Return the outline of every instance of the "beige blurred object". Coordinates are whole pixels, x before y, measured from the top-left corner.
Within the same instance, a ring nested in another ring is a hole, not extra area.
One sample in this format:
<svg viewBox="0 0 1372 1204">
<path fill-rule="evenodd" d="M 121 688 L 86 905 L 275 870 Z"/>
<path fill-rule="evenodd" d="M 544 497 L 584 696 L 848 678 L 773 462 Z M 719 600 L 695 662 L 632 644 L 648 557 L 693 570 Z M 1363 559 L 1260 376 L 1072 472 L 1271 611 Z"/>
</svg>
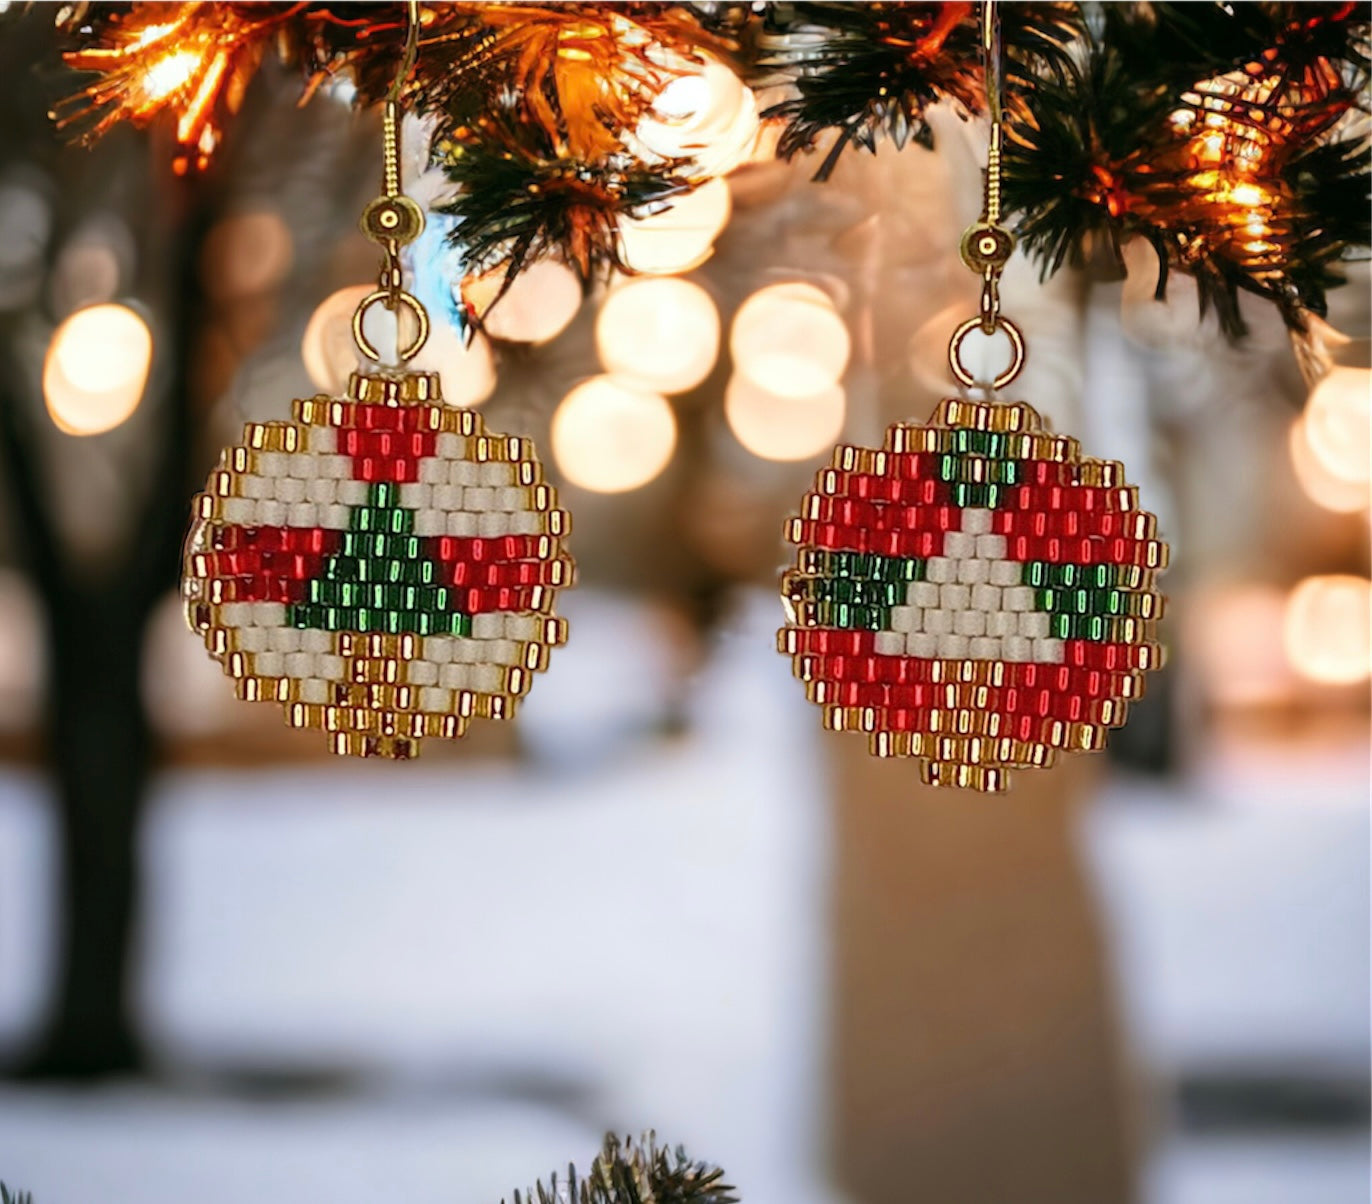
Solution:
<svg viewBox="0 0 1372 1204">
<path fill-rule="evenodd" d="M 835 772 L 836 854 L 832 1100 L 836 1171 L 841 1185 L 861 1204 L 908 1204 L 915 1199 L 961 1204 L 1121 1204 L 1133 1199 L 1121 1062 L 1099 931 L 1073 839 L 1074 817 L 1099 769 L 1088 758 L 1072 758 L 1050 770 L 1020 774 L 1008 799 L 922 786 L 912 764 L 869 757 L 862 739 L 827 739 Z"/>
</svg>

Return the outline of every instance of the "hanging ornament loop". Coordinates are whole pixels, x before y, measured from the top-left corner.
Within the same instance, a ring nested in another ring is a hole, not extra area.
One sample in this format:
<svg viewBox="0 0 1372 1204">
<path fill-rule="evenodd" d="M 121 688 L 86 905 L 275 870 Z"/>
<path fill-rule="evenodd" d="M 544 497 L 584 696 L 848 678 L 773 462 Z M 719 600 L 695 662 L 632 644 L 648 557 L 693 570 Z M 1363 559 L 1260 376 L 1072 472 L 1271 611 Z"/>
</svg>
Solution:
<svg viewBox="0 0 1372 1204">
<path fill-rule="evenodd" d="M 989 384 L 992 390 L 999 390 L 1013 381 L 1023 368 L 1026 352 L 1022 331 L 1000 313 L 999 280 L 1015 246 L 1013 234 L 1001 224 L 1002 208 L 1003 93 L 1003 52 L 1000 21 L 996 0 L 983 0 L 981 12 L 981 42 L 988 113 L 991 124 L 981 219 L 963 233 L 959 253 L 964 263 L 983 278 L 979 315 L 961 324 L 954 332 L 949 345 L 949 364 L 954 377 L 967 388 L 977 384 L 976 376 L 961 359 L 966 336 L 975 328 L 988 336 L 1002 330 L 1010 341 L 1012 354 L 1009 366 Z"/>
<path fill-rule="evenodd" d="M 418 0 L 406 0 L 406 40 L 402 60 L 383 107 L 383 193 L 367 205 L 358 223 L 363 234 L 384 251 L 377 289 L 362 300 L 354 314 L 352 328 L 355 343 L 364 356 L 379 363 L 383 356 L 363 331 L 366 312 L 378 302 L 395 315 L 398 329 L 402 310 L 408 310 L 416 320 L 416 331 L 407 345 L 397 347 L 397 359 L 403 364 L 419 353 L 429 335 L 429 316 L 420 302 L 404 288 L 399 249 L 416 239 L 424 228 L 423 212 L 416 203 L 401 192 L 400 163 L 400 100 L 405 82 L 414 67 L 417 57 L 420 22 Z"/>
</svg>

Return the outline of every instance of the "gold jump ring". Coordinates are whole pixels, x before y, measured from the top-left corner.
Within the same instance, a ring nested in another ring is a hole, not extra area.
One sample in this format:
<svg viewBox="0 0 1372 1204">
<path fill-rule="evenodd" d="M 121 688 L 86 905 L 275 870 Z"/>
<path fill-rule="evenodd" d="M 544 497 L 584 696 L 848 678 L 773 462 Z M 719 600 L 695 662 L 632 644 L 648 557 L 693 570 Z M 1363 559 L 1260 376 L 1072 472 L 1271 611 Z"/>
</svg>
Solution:
<svg viewBox="0 0 1372 1204">
<path fill-rule="evenodd" d="M 1012 353 L 1011 362 L 1004 371 L 991 382 L 990 387 L 998 391 L 1016 379 L 1022 370 L 1026 359 L 1026 352 L 1023 334 L 1015 324 L 1005 317 L 998 315 L 993 320 L 993 330 L 998 329 L 1004 332 L 1010 344 Z M 950 368 L 955 378 L 965 386 L 972 387 L 978 384 L 975 376 L 962 362 L 962 349 L 966 338 L 972 331 L 981 329 L 983 321 L 981 315 L 966 320 L 956 328 L 950 341 L 948 355 Z"/>
<path fill-rule="evenodd" d="M 397 293 L 378 289 L 366 296 L 359 304 L 353 316 L 352 330 L 356 346 L 371 360 L 381 362 L 381 354 L 366 337 L 363 326 L 366 311 L 377 302 L 388 303 L 388 308 L 394 308 L 393 301 L 409 309 L 417 320 L 418 328 L 412 343 L 403 350 L 397 348 L 397 357 L 401 363 L 412 360 L 426 342 L 429 334 L 429 319 L 426 311 L 416 298 L 404 290 Z"/>
</svg>

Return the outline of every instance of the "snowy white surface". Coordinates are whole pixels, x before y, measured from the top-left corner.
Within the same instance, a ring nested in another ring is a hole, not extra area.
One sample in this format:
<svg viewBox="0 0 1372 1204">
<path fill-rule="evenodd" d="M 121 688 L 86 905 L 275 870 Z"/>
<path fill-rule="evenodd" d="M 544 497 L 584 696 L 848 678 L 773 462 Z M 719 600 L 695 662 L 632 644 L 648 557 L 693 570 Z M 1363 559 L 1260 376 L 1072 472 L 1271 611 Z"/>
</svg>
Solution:
<svg viewBox="0 0 1372 1204">
<path fill-rule="evenodd" d="M 1226 1067 L 1353 1074 L 1365 1072 L 1369 1056 L 1369 823 L 1365 758 L 1341 764 L 1326 757 L 1299 770 L 1258 762 L 1163 793 L 1154 785 L 1111 788 L 1105 804 L 1086 811 L 1083 838 L 1107 918 L 1125 1015 L 1142 1062 L 1161 1074 Z"/>
<path fill-rule="evenodd" d="M 663 700 L 661 646 L 649 611 L 593 605 L 550 674 L 528 735 L 543 767 L 341 765 L 320 770 L 174 774 L 161 783 L 147 823 L 148 916 L 140 994 L 161 1054 L 192 1070 L 278 1065 L 356 1072 L 356 1091 L 279 1100 L 125 1087 L 85 1094 L 0 1087 L 0 1176 L 36 1191 L 38 1204 L 224 1204 L 237 1200 L 484 1204 L 571 1159 L 587 1161 L 602 1129 L 652 1127 L 725 1165 L 749 1204 L 833 1204 L 821 1177 L 828 835 L 817 725 L 770 643 L 774 599 L 750 603 L 693 688 L 690 734 L 678 740 L 642 739 Z M 1095 871 L 1130 1031 L 1143 1067 L 1164 1078 L 1195 1066 L 1361 1068 L 1367 1059 L 1368 861 L 1365 779 L 1325 761 L 1318 798 L 1310 799 L 1306 766 L 1256 765 L 1175 789 L 1119 785 L 1086 819 L 1082 846 Z M 1367 1159 L 1356 1141 L 1169 1140 L 1148 1169 L 1145 1204 L 1365 1204 Z M 0 1038 L 12 1044 L 38 1015 L 49 955 L 44 916 L 53 831 L 37 782 L 15 773 L 0 778 Z"/>
</svg>

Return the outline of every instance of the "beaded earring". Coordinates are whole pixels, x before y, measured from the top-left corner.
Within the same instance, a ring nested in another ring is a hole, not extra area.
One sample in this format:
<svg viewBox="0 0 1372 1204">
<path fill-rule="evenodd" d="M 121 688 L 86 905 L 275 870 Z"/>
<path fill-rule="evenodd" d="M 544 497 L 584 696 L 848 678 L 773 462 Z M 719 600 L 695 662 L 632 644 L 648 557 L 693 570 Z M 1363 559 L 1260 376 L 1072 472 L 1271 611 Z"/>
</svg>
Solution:
<svg viewBox="0 0 1372 1204">
<path fill-rule="evenodd" d="M 416 756 L 422 737 L 458 738 L 474 718 L 509 719 L 567 628 L 552 610 L 557 589 L 572 583 L 575 566 L 563 547 L 570 525 L 528 439 L 489 433 L 478 414 L 444 405 L 437 376 L 405 368 L 427 339 L 428 315 L 402 284 L 399 249 L 422 231 L 423 213 L 399 188 L 399 90 L 414 63 L 418 31 L 417 4 L 410 0 L 406 60 L 386 103 L 384 191 L 364 212 L 361 228 L 385 252 L 379 286 L 359 305 L 352 328 L 360 352 L 379 365 L 382 358 L 364 331 L 364 316 L 375 305 L 412 316 L 417 333 L 398 355 L 400 366 L 352 374 L 346 397 L 296 400 L 291 421 L 247 425 L 242 444 L 226 449 L 197 500 L 185 555 L 183 589 L 188 623 L 235 682 L 240 699 L 278 702 L 290 726 L 324 730 L 334 753 L 399 758 Z"/>
<path fill-rule="evenodd" d="M 1043 419 L 1028 405 L 954 399 L 941 402 L 929 424 L 894 424 L 880 449 L 840 445 L 784 531 L 799 553 L 780 584 L 787 621 L 777 640 L 830 729 L 864 731 L 873 755 L 918 757 L 922 781 L 992 791 L 1006 789 L 1009 769 L 1050 766 L 1059 751 L 1096 751 L 1142 691 L 1144 673 L 1163 663 L 1154 632 L 1165 602 L 1154 583 L 1169 554 L 1118 463 L 1082 458 L 1077 440 L 1050 434 Z M 958 326 L 948 350 L 952 373 L 966 388 L 978 383 L 961 358 L 964 342 L 974 328 L 1009 339 L 1012 362 L 989 386 L 991 395 L 1015 379 L 1023 367 L 1026 347 L 1020 330 L 1000 313 L 998 283 L 1015 243 L 1000 221 L 1000 47 L 994 0 L 983 4 L 982 40 L 992 123 L 983 219 L 963 236 L 962 258 L 983 277 L 982 313 Z"/>
</svg>

